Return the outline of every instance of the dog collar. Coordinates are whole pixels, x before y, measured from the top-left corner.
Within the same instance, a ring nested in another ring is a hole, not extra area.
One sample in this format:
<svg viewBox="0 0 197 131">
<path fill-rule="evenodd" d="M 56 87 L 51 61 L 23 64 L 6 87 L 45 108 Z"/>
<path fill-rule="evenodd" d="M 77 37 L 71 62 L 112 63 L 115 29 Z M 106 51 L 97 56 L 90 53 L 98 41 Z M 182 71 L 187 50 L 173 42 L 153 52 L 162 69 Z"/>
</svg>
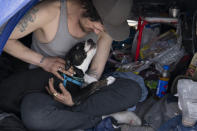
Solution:
<svg viewBox="0 0 197 131">
<path fill-rule="evenodd" d="M 67 81 L 71 82 L 81 87 L 82 86 L 82 82 L 77 81 L 76 79 L 71 79 L 73 78 L 69 77 L 65 74 L 63 74 L 63 79 L 64 77 L 63 83 L 64 87 L 66 87 Z"/>
</svg>

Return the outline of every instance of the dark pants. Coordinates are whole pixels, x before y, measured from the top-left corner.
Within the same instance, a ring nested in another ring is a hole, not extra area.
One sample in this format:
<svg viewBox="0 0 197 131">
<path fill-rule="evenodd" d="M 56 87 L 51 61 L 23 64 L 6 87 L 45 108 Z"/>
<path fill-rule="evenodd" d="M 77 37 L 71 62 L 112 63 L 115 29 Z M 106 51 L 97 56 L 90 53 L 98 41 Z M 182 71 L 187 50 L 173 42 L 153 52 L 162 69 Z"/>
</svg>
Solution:
<svg viewBox="0 0 197 131">
<path fill-rule="evenodd" d="M 31 130 L 40 131 L 71 131 L 75 129 L 86 129 L 92 127 L 96 124 L 101 120 L 101 116 L 106 115 L 113 113 L 118 112 L 133 106 L 140 100 L 141 96 L 141 89 L 137 83 L 132 80 L 126 79 L 120 79 L 115 81 L 112 85 L 108 86 L 91 96 L 83 103 L 77 106 L 71 107 L 66 106 L 56 101 L 50 96 L 48 94 L 40 93 L 32 93 L 25 96 L 21 104 L 22 119 L 26 127 Z"/>
</svg>

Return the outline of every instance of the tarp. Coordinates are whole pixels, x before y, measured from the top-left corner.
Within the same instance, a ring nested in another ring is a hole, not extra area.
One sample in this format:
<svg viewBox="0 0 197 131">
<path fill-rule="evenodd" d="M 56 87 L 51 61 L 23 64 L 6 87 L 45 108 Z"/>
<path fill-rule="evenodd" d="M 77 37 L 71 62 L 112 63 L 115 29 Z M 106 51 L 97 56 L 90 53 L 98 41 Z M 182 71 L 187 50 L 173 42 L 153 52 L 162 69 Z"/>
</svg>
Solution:
<svg viewBox="0 0 197 131">
<path fill-rule="evenodd" d="M 32 0 L 0 0 L 0 10 L 1 8 L 0 15 L 0 27 L 6 22 L 20 10 Z"/>
<path fill-rule="evenodd" d="M 0 34 L 0 54 L 1 54 L 4 47 L 10 35 L 14 28 L 20 20 L 31 7 L 35 5 L 39 0 L 0 0 Z"/>
</svg>

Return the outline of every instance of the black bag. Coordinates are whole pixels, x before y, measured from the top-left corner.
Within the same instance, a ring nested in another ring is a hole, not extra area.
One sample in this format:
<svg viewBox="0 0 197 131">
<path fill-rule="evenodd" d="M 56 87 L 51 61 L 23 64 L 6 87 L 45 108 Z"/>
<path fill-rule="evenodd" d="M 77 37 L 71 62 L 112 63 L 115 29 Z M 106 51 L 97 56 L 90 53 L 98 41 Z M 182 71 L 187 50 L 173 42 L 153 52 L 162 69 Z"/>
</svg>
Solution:
<svg viewBox="0 0 197 131">
<path fill-rule="evenodd" d="M 149 110 L 148 109 L 146 115 L 145 113 L 144 119 L 148 125 L 149 125 L 155 129 L 158 129 L 161 125 L 163 123 L 167 121 L 172 118 L 181 113 L 178 107 L 178 98 L 170 94 L 165 95 L 164 97 L 154 104 L 153 105 Z"/>
</svg>

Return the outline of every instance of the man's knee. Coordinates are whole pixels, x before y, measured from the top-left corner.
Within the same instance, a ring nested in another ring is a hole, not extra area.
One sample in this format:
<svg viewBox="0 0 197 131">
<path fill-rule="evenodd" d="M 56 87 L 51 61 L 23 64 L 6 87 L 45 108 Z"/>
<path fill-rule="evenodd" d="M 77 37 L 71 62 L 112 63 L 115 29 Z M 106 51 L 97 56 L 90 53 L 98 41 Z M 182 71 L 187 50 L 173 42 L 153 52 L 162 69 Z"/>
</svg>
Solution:
<svg viewBox="0 0 197 131">
<path fill-rule="evenodd" d="M 24 98 L 21 103 L 21 115 L 23 122 L 28 129 L 35 130 L 46 130 L 46 129 L 51 127 L 52 124 L 49 122 L 51 122 L 49 118 L 49 108 L 53 108 L 51 105 L 51 107 L 47 107 L 43 108 L 44 107 L 40 105 L 43 103 L 44 105 L 45 96 L 43 94 L 35 93 L 34 94 L 30 94 L 24 97 Z M 54 109 L 50 109 L 52 110 Z"/>
<path fill-rule="evenodd" d="M 123 82 L 122 86 L 121 87 L 121 91 L 123 92 L 121 92 L 127 102 L 130 106 L 135 104 L 140 101 L 141 97 L 142 91 L 139 84 L 136 82 L 130 79 L 125 79 Z"/>
<path fill-rule="evenodd" d="M 141 98 L 142 92 L 142 90 L 139 84 L 136 82 L 132 80 L 128 80 L 128 83 L 131 83 L 129 84 L 130 86 L 129 85 L 128 89 L 130 93 L 129 98 L 132 99 L 136 99 L 138 102 Z"/>
</svg>

